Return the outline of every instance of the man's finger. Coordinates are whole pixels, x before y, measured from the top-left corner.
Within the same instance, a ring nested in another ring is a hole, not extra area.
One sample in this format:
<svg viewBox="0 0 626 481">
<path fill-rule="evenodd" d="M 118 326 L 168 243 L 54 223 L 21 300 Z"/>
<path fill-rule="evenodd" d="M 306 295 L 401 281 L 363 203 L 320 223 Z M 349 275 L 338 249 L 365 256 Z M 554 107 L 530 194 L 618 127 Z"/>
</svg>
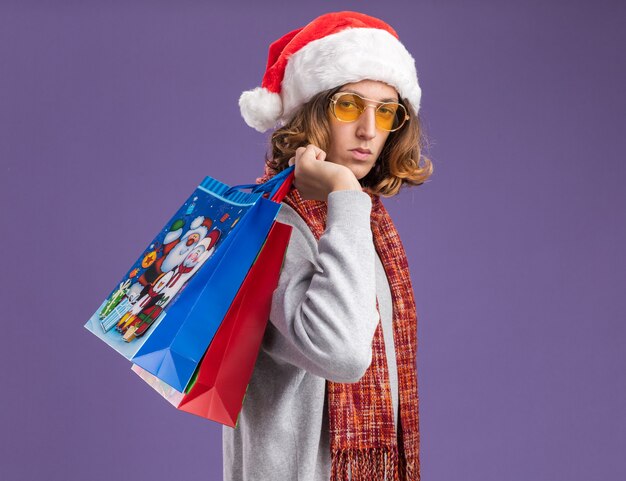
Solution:
<svg viewBox="0 0 626 481">
<path fill-rule="evenodd" d="M 307 149 L 309 149 L 313 151 L 315 155 L 315 157 L 322 151 L 320 148 L 313 144 L 309 144 L 307 147 Z"/>
</svg>

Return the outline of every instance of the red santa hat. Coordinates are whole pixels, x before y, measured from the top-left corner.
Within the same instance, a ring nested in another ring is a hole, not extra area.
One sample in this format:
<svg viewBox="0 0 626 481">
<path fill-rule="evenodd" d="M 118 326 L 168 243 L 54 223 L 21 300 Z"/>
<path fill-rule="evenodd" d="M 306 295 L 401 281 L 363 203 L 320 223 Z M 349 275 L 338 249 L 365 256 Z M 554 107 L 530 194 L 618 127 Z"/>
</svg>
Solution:
<svg viewBox="0 0 626 481">
<path fill-rule="evenodd" d="M 325 14 L 315 19 L 304 27 L 291 31 L 270 45 L 266 70 L 260 87 L 242 93 L 239 102 L 241 113 L 247 124 L 262 133 L 278 124 L 284 125 L 299 108 L 319 92 L 345 84 L 367 79 L 381 81 L 395 88 L 402 98 L 406 98 L 417 114 L 420 105 L 421 91 L 418 81 L 414 59 L 401 42 L 393 28 L 381 20 L 358 12 L 344 11 Z"/>
</svg>

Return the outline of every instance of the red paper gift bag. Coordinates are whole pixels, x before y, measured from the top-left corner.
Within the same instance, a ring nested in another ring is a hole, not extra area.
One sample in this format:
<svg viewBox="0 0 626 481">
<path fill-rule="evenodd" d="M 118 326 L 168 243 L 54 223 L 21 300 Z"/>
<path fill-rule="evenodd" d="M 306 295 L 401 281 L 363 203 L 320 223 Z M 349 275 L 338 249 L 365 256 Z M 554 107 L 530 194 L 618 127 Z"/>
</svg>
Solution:
<svg viewBox="0 0 626 481">
<path fill-rule="evenodd" d="M 291 233 L 291 226 L 275 222 L 255 262 L 249 271 L 236 296 L 207 350 L 192 380 L 184 393 L 179 392 L 137 365 L 133 365 L 133 370 L 172 404 L 179 409 L 235 428 L 249 381 L 252 374 L 269 316 L 273 291 L 277 285 L 284 255 Z"/>
</svg>

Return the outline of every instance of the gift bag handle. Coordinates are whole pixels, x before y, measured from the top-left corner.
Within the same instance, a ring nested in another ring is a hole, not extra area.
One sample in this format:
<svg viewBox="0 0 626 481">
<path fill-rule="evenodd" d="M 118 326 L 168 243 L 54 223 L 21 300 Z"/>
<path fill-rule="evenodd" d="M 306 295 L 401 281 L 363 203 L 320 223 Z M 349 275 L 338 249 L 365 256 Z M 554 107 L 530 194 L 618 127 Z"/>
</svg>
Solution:
<svg viewBox="0 0 626 481">
<path fill-rule="evenodd" d="M 281 202 L 283 198 L 287 195 L 293 183 L 295 166 L 291 166 L 277 174 L 264 183 L 260 184 L 247 184 L 235 185 L 228 189 L 224 195 L 227 196 L 231 191 L 239 190 L 250 189 L 252 194 L 256 193 L 267 194 L 269 199 L 275 202 Z"/>
</svg>

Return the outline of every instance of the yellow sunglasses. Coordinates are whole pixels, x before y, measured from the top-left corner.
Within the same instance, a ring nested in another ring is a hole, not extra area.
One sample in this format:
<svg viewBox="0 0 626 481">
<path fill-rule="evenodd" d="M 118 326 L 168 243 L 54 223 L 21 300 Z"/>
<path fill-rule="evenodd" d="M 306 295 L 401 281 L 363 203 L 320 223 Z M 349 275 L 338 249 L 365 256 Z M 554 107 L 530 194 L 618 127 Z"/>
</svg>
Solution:
<svg viewBox="0 0 626 481">
<path fill-rule="evenodd" d="M 338 92 L 330 98 L 331 110 L 336 119 L 343 122 L 353 122 L 358 119 L 368 106 L 365 101 L 367 101 L 379 104 L 376 108 L 375 115 L 375 122 L 378 129 L 391 132 L 398 130 L 409 120 L 409 116 L 404 106 L 397 102 L 383 102 L 365 98 L 354 93 L 344 92 Z"/>
</svg>

